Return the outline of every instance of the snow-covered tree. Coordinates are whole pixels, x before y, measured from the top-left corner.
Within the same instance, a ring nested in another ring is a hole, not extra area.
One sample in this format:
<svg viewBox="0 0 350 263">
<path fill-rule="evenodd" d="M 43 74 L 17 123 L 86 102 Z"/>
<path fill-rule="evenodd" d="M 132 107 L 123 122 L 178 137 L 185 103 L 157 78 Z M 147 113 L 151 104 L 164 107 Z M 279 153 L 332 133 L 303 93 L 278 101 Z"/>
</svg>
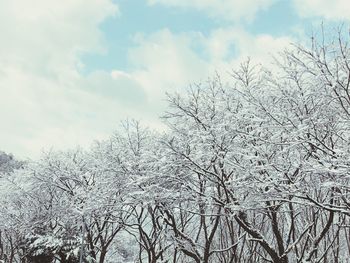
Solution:
<svg viewBox="0 0 350 263">
<path fill-rule="evenodd" d="M 348 37 L 340 32 L 336 37 L 313 38 L 310 46 L 295 45 L 281 54 L 271 70 L 247 61 L 231 72 L 232 80 L 225 83 L 218 74 L 204 83 L 192 85 L 186 93 L 168 95 L 169 108 L 163 115 L 164 122 L 168 127 L 164 133 L 153 132 L 136 121 L 127 120 L 108 140 L 95 142 L 89 150 L 54 151 L 44 154 L 38 161 L 17 162 L 11 155 L 0 153 L 0 260 L 7 262 L 142 262 L 155 263 L 176 262 L 180 263 L 245 262 L 301 263 L 312 262 L 346 262 L 350 252 L 350 191 L 349 187 L 350 155 L 350 51 Z"/>
</svg>

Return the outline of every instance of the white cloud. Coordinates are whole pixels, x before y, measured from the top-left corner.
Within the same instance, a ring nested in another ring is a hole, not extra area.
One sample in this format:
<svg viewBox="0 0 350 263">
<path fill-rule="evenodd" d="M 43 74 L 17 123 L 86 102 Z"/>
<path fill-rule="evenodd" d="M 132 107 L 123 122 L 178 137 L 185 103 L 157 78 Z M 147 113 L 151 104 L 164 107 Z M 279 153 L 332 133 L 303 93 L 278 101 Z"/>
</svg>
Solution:
<svg viewBox="0 0 350 263">
<path fill-rule="evenodd" d="M 102 51 L 103 49 L 101 33 L 97 25 L 109 16 L 114 15 L 118 13 L 118 8 L 109 0 L 90 0 L 86 1 L 82 0 L 66 1 L 40 0 L 27 1 L 15 0 L 0 1 L 0 15 L 1 19 L 0 28 L 1 35 L 0 50 L 1 61 L 5 63 L 19 66 L 37 74 L 57 75 L 66 74 L 70 74 L 75 71 L 78 61 L 78 56 L 83 52 Z"/>
<path fill-rule="evenodd" d="M 117 126 L 120 120 L 128 117 L 143 119 L 151 124 L 152 118 L 143 109 L 145 108 L 143 94 L 139 94 L 138 104 L 133 104 L 128 100 L 129 92 L 125 97 L 123 89 L 140 89 L 132 80 L 113 77 L 106 72 L 98 71 L 91 74 L 85 78 L 81 76 L 77 79 L 70 79 L 73 83 L 68 87 L 62 84 L 54 78 L 53 79 L 35 75 L 16 68 L 8 68 L 0 78 L 0 85 L 2 94 L 0 98 L 1 119 L 0 140 L 1 149 L 23 157 L 37 157 L 41 150 L 45 148 L 66 149 L 77 145 L 88 146 L 93 140 L 107 138 Z M 138 93 L 133 91 L 132 95 Z"/>
<path fill-rule="evenodd" d="M 83 77 L 79 72 L 80 60 L 79 56 L 84 52 L 103 52 L 103 38 L 98 26 L 107 17 L 118 14 L 118 7 L 109 0 L 85 0 L 65 1 L 43 0 L 24 1 L 18 0 L 0 1 L 0 32 L 1 36 L 0 47 L 0 108 L 1 114 L 0 149 L 22 156 L 37 156 L 41 148 L 53 146 L 61 147 L 78 143 L 83 143 L 95 137 L 101 137 L 101 130 L 95 129 L 86 113 L 94 109 L 96 115 L 101 116 L 101 111 L 94 98 L 79 86 L 83 81 Z"/>
<path fill-rule="evenodd" d="M 191 47 L 196 40 L 196 36 L 189 34 L 174 34 L 168 30 L 164 29 L 146 37 L 141 35 L 135 36 L 136 47 L 129 49 L 129 59 L 134 69 L 132 75 L 146 91 L 150 101 L 159 100 L 160 97 L 164 98 L 164 92 L 186 86 L 190 83 L 201 78 L 203 75 L 207 75 L 208 62 L 199 57 L 198 55 Z"/>
<path fill-rule="evenodd" d="M 250 21 L 254 19 L 255 15 L 261 10 L 266 9 L 278 0 L 275 0 L 214 0 L 191 0 L 193 1 L 185 0 L 148 0 L 148 3 L 152 5 L 155 4 L 160 4 L 168 6 L 184 8 L 192 8 L 196 10 L 205 12 L 211 16 L 219 19 L 223 19 L 236 21 L 241 20 L 246 20 Z"/>
<path fill-rule="evenodd" d="M 213 76 L 217 70 L 222 75 L 223 79 L 230 79 L 229 74 L 224 74 L 236 67 L 249 56 L 254 63 L 270 64 L 273 60 L 272 56 L 284 50 L 292 41 L 289 37 L 279 37 L 275 38 L 269 35 L 261 35 L 255 36 L 239 28 L 223 28 L 212 31 L 208 37 L 196 32 L 188 33 L 175 34 L 167 29 L 159 31 L 147 36 L 139 35 L 135 36 L 136 47 L 130 48 L 129 53 L 129 59 L 133 69 L 127 72 L 121 71 L 117 71 L 112 74 L 118 76 L 124 76 L 136 83 L 145 90 L 147 97 L 148 103 L 155 115 L 162 113 L 166 106 L 164 99 L 164 92 L 184 91 L 191 83 L 196 83 L 206 81 L 208 77 Z"/>
<path fill-rule="evenodd" d="M 29 1 L 9 0 L 0 2 L 0 32 L 1 36 L 0 49 L 0 110 L 1 114 L 0 149 L 21 156 L 37 157 L 41 148 L 55 148 L 62 149 L 80 144 L 87 145 L 93 140 L 107 137 L 116 126 L 119 120 L 129 117 L 137 118 L 154 127 L 162 127 L 157 118 L 164 105 L 164 92 L 186 87 L 191 83 L 206 79 L 217 70 L 224 72 L 228 70 L 248 55 L 254 57 L 258 61 L 266 61 L 271 50 L 280 50 L 289 42 L 289 38 L 276 38 L 266 35 L 255 36 L 236 28 L 216 29 L 208 36 L 204 36 L 198 32 L 175 34 L 166 29 L 147 35 L 139 35 L 135 37 L 135 44 L 129 51 L 130 71 L 121 69 L 110 72 L 97 70 L 84 77 L 79 70 L 82 65 L 80 55 L 84 52 L 104 52 L 104 41 L 99 25 L 103 20 L 118 13 L 118 7 L 109 0 L 79 0 L 69 1 L 37 0 Z"/>
<path fill-rule="evenodd" d="M 325 0 L 294 0 L 294 4 L 297 10 L 299 15 L 303 17 L 317 17 L 317 16 L 332 20 L 343 20 L 341 19 L 350 20 L 350 4 L 349 0 L 331 0 L 333 1 Z"/>
<path fill-rule="evenodd" d="M 223 64 L 235 66 L 241 61 L 249 57 L 256 63 L 270 64 L 273 61 L 272 56 L 286 49 L 293 40 L 289 37 L 274 37 L 267 34 L 253 35 L 242 29 L 238 28 L 222 28 L 213 31 L 208 38 L 204 41 L 211 58 L 211 64 Z M 234 53 L 231 56 L 230 53 Z"/>
<path fill-rule="evenodd" d="M 207 37 L 198 32 L 175 34 L 167 29 L 162 30 L 147 36 L 139 35 L 135 37 L 137 46 L 129 50 L 129 58 L 134 70 L 128 73 L 128 77 L 135 79 L 146 91 L 150 99 L 160 97 L 165 91 L 169 91 L 186 86 L 195 81 L 206 80 L 208 76 L 213 75 L 216 70 L 225 71 L 237 65 L 248 57 L 257 63 L 263 63 L 267 64 L 273 61 L 272 56 L 286 48 L 293 40 L 288 37 L 272 37 L 271 35 L 263 34 L 255 36 L 242 29 L 235 28 L 222 28 L 214 30 Z"/>
<path fill-rule="evenodd" d="M 112 71 L 111 73 L 106 71 L 96 70 L 88 75 L 86 78 L 82 79 L 82 84 L 78 85 L 88 92 L 93 93 L 97 96 L 106 98 L 110 98 L 114 100 L 118 100 L 124 106 L 143 106 L 146 99 L 146 95 L 143 89 L 132 77 L 125 73 L 120 71 Z"/>
</svg>

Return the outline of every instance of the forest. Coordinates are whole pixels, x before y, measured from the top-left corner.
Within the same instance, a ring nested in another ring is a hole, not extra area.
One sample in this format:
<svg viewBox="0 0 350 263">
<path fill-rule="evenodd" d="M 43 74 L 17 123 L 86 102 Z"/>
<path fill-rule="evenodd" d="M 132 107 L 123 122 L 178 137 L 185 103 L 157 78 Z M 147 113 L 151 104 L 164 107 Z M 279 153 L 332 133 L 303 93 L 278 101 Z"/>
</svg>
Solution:
<svg viewBox="0 0 350 263">
<path fill-rule="evenodd" d="M 49 150 L 36 160 L 19 160 L 10 154 L 0 153 L 0 263 L 48 263 L 52 262 L 71 263 L 234 263 L 265 262 L 280 263 L 324 263 L 349 262 L 350 252 L 350 61 L 349 34 L 340 31 L 330 36 L 312 37 L 309 44 L 295 44 L 275 58 L 275 64 L 268 68 L 253 63 L 248 59 L 230 72 L 230 80 L 226 81 L 218 74 L 201 83 L 191 85 L 185 94 L 167 94 L 168 109 L 160 115 L 167 128 L 163 131 L 155 131 L 134 120 L 127 120 L 106 140 L 94 142 L 89 149 L 77 148 L 64 151 Z"/>
</svg>

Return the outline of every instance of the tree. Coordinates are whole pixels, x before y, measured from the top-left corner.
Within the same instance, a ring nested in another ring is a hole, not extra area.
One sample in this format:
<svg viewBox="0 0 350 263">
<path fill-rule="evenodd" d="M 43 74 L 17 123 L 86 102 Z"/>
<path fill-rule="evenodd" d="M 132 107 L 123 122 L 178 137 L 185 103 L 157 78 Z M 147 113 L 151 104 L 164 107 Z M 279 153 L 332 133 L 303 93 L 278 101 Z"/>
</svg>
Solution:
<svg viewBox="0 0 350 263">
<path fill-rule="evenodd" d="M 171 262 L 175 263 L 250 262 L 297 263 L 316 262 L 345 262 L 350 255 L 350 235 L 348 230 L 350 210 L 349 182 L 350 138 L 350 55 L 349 42 L 341 30 L 335 38 L 321 37 L 321 41 L 313 38 L 310 47 L 295 45 L 277 58 L 273 71 L 253 64 L 248 60 L 232 72 L 232 81 L 224 84 L 218 74 L 204 83 L 190 86 L 188 93 L 168 95 L 169 108 L 162 116 L 168 128 L 164 133 L 154 132 L 141 126 L 140 122 L 128 120 L 108 140 L 97 142 L 88 150 L 79 149 L 61 152 L 50 152 L 37 161 L 19 164 L 9 155 L 0 154 L 0 201 L 0 259 L 6 262 L 78 262 L 79 256 L 86 262 Z"/>
</svg>

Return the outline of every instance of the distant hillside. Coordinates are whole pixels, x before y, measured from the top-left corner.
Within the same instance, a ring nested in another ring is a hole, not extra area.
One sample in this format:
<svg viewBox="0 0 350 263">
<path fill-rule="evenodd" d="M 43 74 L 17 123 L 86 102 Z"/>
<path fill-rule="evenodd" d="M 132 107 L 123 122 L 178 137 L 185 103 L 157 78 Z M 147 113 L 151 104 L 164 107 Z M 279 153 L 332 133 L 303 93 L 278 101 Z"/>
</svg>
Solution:
<svg viewBox="0 0 350 263">
<path fill-rule="evenodd" d="M 16 160 L 12 154 L 8 154 L 2 151 L 0 151 L 0 174 L 13 172 L 12 171 L 15 169 L 18 169 L 22 167 L 24 162 Z"/>
</svg>

